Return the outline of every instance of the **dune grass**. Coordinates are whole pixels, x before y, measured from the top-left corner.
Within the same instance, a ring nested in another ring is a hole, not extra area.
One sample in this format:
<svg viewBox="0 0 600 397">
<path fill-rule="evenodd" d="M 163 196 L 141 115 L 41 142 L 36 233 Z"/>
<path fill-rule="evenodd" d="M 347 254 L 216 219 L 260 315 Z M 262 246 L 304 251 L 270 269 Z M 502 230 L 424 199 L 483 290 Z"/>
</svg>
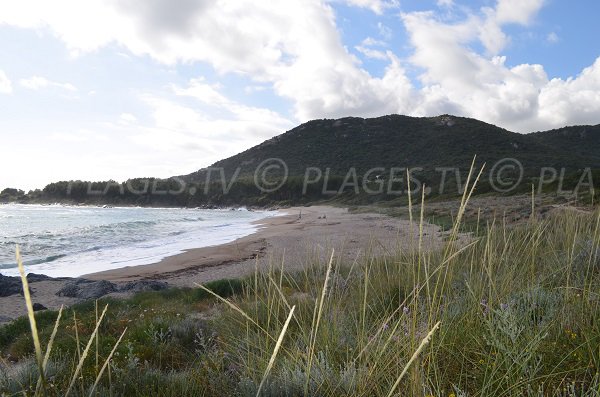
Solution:
<svg viewBox="0 0 600 397">
<path fill-rule="evenodd" d="M 4 395 L 64 395 L 68 389 L 71 395 L 186 396 L 576 396 L 600 396 L 600 211 L 567 211 L 508 227 L 501 220 L 477 225 L 480 232 L 459 239 L 461 218 L 471 190 L 466 189 L 456 220 L 442 250 L 422 251 L 424 234 L 415 239 L 413 247 L 380 258 L 367 254 L 348 264 L 333 253 L 328 263 L 315 263 L 301 272 L 287 273 L 283 263 L 272 264 L 270 270 L 242 280 L 226 280 L 195 288 L 143 293 L 126 300 L 101 299 L 97 305 L 109 305 L 105 315 L 97 318 L 96 303 L 88 302 L 71 308 L 78 321 L 61 320 L 56 312 L 36 313 L 37 324 L 31 323 L 40 345 L 27 329 L 27 317 L 0 328 L 0 350 L 15 363 L 0 363 L 0 389 Z M 41 350 L 52 340 L 50 359 L 40 367 Z M 423 210 L 413 216 L 415 230 L 422 230 Z"/>
</svg>

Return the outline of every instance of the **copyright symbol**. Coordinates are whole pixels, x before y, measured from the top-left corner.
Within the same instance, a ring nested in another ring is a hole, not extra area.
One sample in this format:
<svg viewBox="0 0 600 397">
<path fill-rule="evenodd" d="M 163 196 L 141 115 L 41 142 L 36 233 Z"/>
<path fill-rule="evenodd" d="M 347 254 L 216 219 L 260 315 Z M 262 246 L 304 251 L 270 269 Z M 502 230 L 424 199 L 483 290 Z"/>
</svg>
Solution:
<svg viewBox="0 0 600 397">
<path fill-rule="evenodd" d="M 256 187 L 263 193 L 268 193 L 276 191 L 284 185 L 287 180 L 289 172 L 287 165 L 281 158 L 269 158 L 260 163 L 256 169 L 254 175 L 254 182 Z M 280 179 L 274 176 L 270 178 L 268 176 L 270 172 L 282 177 Z"/>
<path fill-rule="evenodd" d="M 504 158 L 495 163 L 490 172 L 489 177 L 490 186 L 497 192 L 502 193 L 507 193 L 515 189 L 521 182 L 524 175 L 524 171 L 522 163 L 516 159 L 512 158 Z"/>
</svg>

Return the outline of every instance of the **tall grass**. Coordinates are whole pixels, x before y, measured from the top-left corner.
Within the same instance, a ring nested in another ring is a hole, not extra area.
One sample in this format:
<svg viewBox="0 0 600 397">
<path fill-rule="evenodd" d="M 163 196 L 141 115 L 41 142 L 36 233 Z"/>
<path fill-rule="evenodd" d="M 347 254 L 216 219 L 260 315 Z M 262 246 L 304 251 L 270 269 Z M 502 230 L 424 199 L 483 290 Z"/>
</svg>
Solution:
<svg viewBox="0 0 600 397">
<path fill-rule="evenodd" d="M 327 263 L 315 263 L 301 272 L 287 273 L 282 263 L 273 263 L 265 273 L 257 272 L 229 297 L 218 294 L 216 285 L 199 287 L 202 297 L 193 291 L 148 294 L 123 302 L 110 302 L 115 312 L 96 322 L 95 306 L 78 307 L 83 323 L 60 328 L 54 344 L 63 346 L 50 356 L 50 366 L 72 369 L 53 373 L 39 389 L 50 395 L 63 395 L 76 374 L 80 387 L 71 388 L 71 395 L 106 395 L 325 396 L 600 396 L 600 212 L 565 211 L 545 218 L 532 216 L 527 223 L 509 226 L 500 221 L 477 225 L 478 232 L 465 237 L 458 227 L 475 183 L 466 188 L 455 223 L 442 250 L 423 251 L 423 240 L 434 237 L 422 235 L 423 210 L 414 228 L 421 231 L 413 246 L 382 257 L 366 254 L 350 265 L 333 254 Z M 15 369 L 19 364 L 1 365 L 0 391 L 33 393 L 27 377 Z M 102 335 L 95 350 L 105 362 L 99 374 L 93 360 L 77 359 L 76 350 L 66 349 L 65 337 L 74 339 L 76 330 L 80 338 L 89 338 L 83 353 L 88 353 L 96 336 Z M 34 367 L 27 369 L 36 382 L 41 373 Z M 3 349 L 16 347 L 23 339 L 16 338 Z M 37 344 L 28 350 L 32 357 L 39 356 Z M 26 353 L 20 363 L 27 363 Z"/>
</svg>

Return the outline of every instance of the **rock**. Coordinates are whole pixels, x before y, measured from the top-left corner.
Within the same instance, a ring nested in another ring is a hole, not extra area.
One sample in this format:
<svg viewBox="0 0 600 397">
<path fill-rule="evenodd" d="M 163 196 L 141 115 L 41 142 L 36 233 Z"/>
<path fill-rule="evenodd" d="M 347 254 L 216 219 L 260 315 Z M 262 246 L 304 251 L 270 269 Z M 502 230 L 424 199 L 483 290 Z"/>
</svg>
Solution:
<svg viewBox="0 0 600 397">
<path fill-rule="evenodd" d="M 131 292 L 152 291 L 156 291 L 163 290 L 168 288 L 168 284 L 166 282 L 150 280 L 141 280 L 139 281 L 135 281 L 129 282 L 119 288 L 119 292 Z"/>
<path fill-rule="evenodd" d="M 69 277 L 52 277 L 42 274 L 28 273 L 27 278 L 29 283 L 34 283 L 44 281 L 76 281 L 77 279 Z"/>
<path fill-rule="evenodd" d="M 166 289 L 170 286 L 164 281 L 146 280 L 132 281 L 119 286 L 107 281 L 95 281 L 84 279 L 76 279 L 64 285 L 56 294 L 57 296 L 75 298 L 83 300 L 99 299 L 101 297 L 114 292 L 130 292 L 135 293 L 145 291 L 158 291 Z"/>
<path fill-rule="evenodd" d="M 21 281 L 19 277 L 14 277 L 4 276 L 0 274 L 0 297 L 5 297 L 17 294 L 23 295 L 23 289 Z"/>
<path fill-rule="evenodd" d="M 27 279 L 29 283 L 35 283 L 35 282 L 51 280 L 52 278 L 48 276 L 41 274 L 30 273 L 27 275 Z"/>
<path fill-rule="evenodd" d="M 78 294 L 80 289 L 76 282 L 72 282 L 74 283 L 69 283 L 62 287 L 56 294 L 57 296 L 66 297 L 71 297 L 75 298 Z"/>
<path fill-rule="evenodd" d="M 113 292 L 117 292 L 117 286 L 110 282 L 102 280 L 103 281 L 94 281 L 83 279 L 78 279 L 77 281 L 68 283 L 56 293 L 57 296 L 76 298 L 85 300 L 96 299 Z"/>
<path fill-rule="evenodd" d="M 43 305 L 39 303 L 33 303 L 32 307 L 35 312 L 45 310 L 49 309 Z"/>
</svg>

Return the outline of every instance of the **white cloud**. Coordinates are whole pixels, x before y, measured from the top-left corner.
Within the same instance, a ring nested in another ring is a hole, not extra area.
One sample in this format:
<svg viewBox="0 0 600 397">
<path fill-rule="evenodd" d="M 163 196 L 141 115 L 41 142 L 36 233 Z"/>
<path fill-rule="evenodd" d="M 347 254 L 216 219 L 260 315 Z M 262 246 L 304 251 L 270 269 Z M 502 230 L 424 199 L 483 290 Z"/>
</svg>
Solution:
<svg viewBox="0 0 600 397">
<path fill-rule="evenodd" d="M 545 0 L 498 0 L 495 15 L 497 20 L 500 24 L 509 23 L 513 23 L 525 25 L 530 23 L 533 17 L 537 14 L 544 4 Z"/>
<path fill-rule="evenodd" d="M 420 115 L 427 115 L 449 111 L 476 118 L 521 131 L 530 125 L 530 119 L 536 117 L 539 106 L 539 91 L 548 80 L 541 65 L 521 65 L 511 69 L 505 65 L 506 58 L 497 56 L 482 56 L 470 49 L 469 42 L 478 39 L 485 43 L 485 38 L 480 36 L 479 24 L 473 22 L 478 16 L 471 16 L 462 23 L 449 25 L 438 21 L 429 13 L 403 14 L 403 19 L 416 51 L 410 61 L 424 70 L 421 79 L 426 86 L 421 93 L 421 100 L 414 113 Z M 488 9 L 486 17 L 489 21 L 494 12 Z"/>
<path fill-rule="evenodd" d="M 382 41 L 368 37 L 362 41 L 361 44 L 354 47 L 359 53 L 363 54 L 366 58 L 382 60 L 389 60 L 390 58 L 387 52 L 380 49 L 375 49 L 370 47 L 386 47 L 386 43 Z"/>
<path fill-rule="evenodd" d="M 557 33 L 553 32 L 550 32 L 546 37 L 546 41 L 551 44 L 554 44 L 559 42 L 560 40 L 560 38 Z"/>
<path fill-rule="evenodd" d="M 77 88 L 73 85 L 69 83 L 65 83 L 55 82 L 39 76 L 34 76 L 28 79 L 20 79 L 19 82 L 22 86 L 28 89 L 34 90 L 38 90 L 43 89 L 50 87 L 54 87 L 62 89 L 73 92 L 77 91 Z"/>
<path fill-rule="evenodd" d="M 119 121 L 123 123 L 128 124 L 136 123 L 137 121 L 137 117 L 130 113 L 121 113 L 119 117 Z"/>
<path fill-rule="evenodd" d="M 292 128 L 295 123 L 269 109 L 248 106 L 225 97 L 219 90 L 219 86 L 207 83 L 203 78 L 192 79 L 185 87 L 172 86 L 172 91 L 175 97 L 170 99 L 153 95 L 145 95 L 141 98 L 149 107 L 153 121 L 151 125 L 139 125 L 132 138 L 135 143 L 152 148 L 152 152 L 179 153 L 182 158 L 189 158 L 190 165 L 196 158 L 196 163 L 190 171 L 201 166 L 206 166 L 223 158 L 232 155 Z M 188 102 L 191 98 L 193 105 Z"/>
<path fill-rule="evenodd" d="M 374 38 L 354 48 L 363 56 L 386 61 L 387 66 L 382 77 L 375 77 L 362 67 L 359 59 L 348 51 L 340 37 L 331 0 L 288 0 L 284 2 L 265 0 L 185 0 L 175 8 L 169 0 L 89 0 L 85 2 L 74 0 L 22 0 L 0 3 L 0 23 L 50 32 L 63 41 L 74 54 L 92 51 L 112 43 L 132 55 L 148 56 L 164 64 L 203 62 L 212 66 L 219 74 L 236 73 L 249 79 L 247 92 L 253 92 L 255 87 L 264 87 L 290 103 L 297 122 L 314 118 L 349 116 L 376 116 L 388 113 L 431 115 L 448 112 L 477 118 L 519 131 L 524 131 L 591 119 L 598 102 L 595 88 L 596 64 L 575 78 L 564 80 L 549 80 L 542 65 L 525 65 L 509 66 L 502 53 L 511 40 L 504 29 L 507 24 L 529 25 L 544 4 L 544 0 L 498 0 L 495 6 L 472 11 L 461 21 L 445 22 L 432 12 L 401 14 L 414 51 L 410 58 L 402 61 Z M 182 101 L 174 101 L 154 96 L 145 99 L 152 109 L 156 124 L 155 130 L 169 131 L 193 138 L 193 131 L 217 131 L 216 127 L 254 137 L 281 132 L 291 121 L 270 110 L 241 104 L 224 97 L 220 86 L 198 79 L 183 87 L 174 87 L 174 92 Z M 399 4 L 394 1 L 371 0 L 334 0 L 380 13 Z M 217 117 L 184 104 L 183 97 L 194 97 L 201 107 L 221 112 L 228 117 Z M 406 67 L 421 69 L 421 88 L 416 88 L 405 74 Z M 377 28 L 382 39 L 390 41 L 393 31 L 379 21 Z M 449 0 L 439 0 L 438 5 L 449 8 L 454 3 Z M 486 49 L 484 54 L 474 51 L 480 43 Z"/>
<path fill-rule="evenodd" d="M 12 93 L 12 84 L 10 80 L 4 71 L 0 70 L 0 93 L 8 94 Z"/>
<path fill-rule="evenodd" d="M 236 119 L 212 117 L 196 109 L 168 99 L 148 96 L 144 100 L 150 107 L 154 125 L 138 127 L 132 138 L 135 143 L 151 148 L 153 153 L 179 153 L 179 157 L 190 159 L 189 163 L 194 164 L 189 171 L 205 166 L 255 145 L 290 128 L 290 123 L 283 126 L 265 118 L 260 120 L 258 114 L 254 115 L 254 119 Z"/>
<path fill-rule="evenodd" d="M 409 84 L 399 90 L 399 96 L 392 95 L 381 79 L 375 79 L 359 66 L 358 61 L 344 47 L 335 23 L 335 15 L 330 6 L 320 0 L 289 0 L 281 3 L 263 0 L 210 0 L 200 3 L 188 0 L 182 6 L 174 7 L 169 0 L 137 0 L 111 1 L 91 0 L 84 3 L 74 0 L 58 0 L 52 4 L 39 0 L 25 0 L 9 5 L 0 3 L 0 21 L 18 26 L 49 30 L 63 41 L 74 52 L 90 51 L 111 43 L 118 43 L 137 55 L 148 55 L 163 63 L 202 61 L 209 63 L 220 73 L 239 73 L 250 77 L 256 82 L 271 85 L 275 94 L 293 101 L 295 115 L 301 121 L 316 117 L 343 115 L 374 115 L 384 111 L 407 111 L 402 95 L 410 86 L 408 79 L 401 78 L 392 85 Z M 370 1 L 359 3 L 375 10 L 393 5 L 393 2 Z M 402 75 L 400 64 L 395 61 L 389 64 L 389 72 L 396 77 Z"/>
<path fill-rule="evenodd" d="M 380 22 L 378 22 L 377 26 L 380 36 L 382 37 L 386 40 L 391 40 L 393 33 L 391 29 L 387 26 Z"/>
<path fill-rule="evenodd" d="M 294 123 L 270 109 L 248 106 L 229 99 L 219 92 L 220 86 L 215 84 L 209 84 L 202 78 L 197 78 L 190 81 L 188 86 L 184 88 L 174 87 L 174 93 L 179 96 L 193 98 L 210 107 L 214 107 L 226 112 L 230 115 L 229 119 L 236 122 L 253 123 L 257 126 L 260 125 L 263 130 L 250 128 L 251 133 L 257 133 L 263 137 L 269 137 L 273 136 L 271 131 L 276 130 L 280 133 L 286 128 L 292 127 Z"/>
<path fill-rule="evenodd" d="M 366 58 L 382 60 L 388 60 L 388 55 L 383 51 L 377 50 L 367 47 L 359 45 L 360 46 L 355 46 L 355 49 L 366 57 Z"/>
<path fill-rule="evenodd" d="M 449 8 L 454 6 L 454 0 L 437 0 L 437 5 L 440 7 L 447 7 Z"/>
<path fill-rule="evenodd" d="M 496 55 L 508 41 L 501 28 L 504 23 L 514 23 L 527 24 L 533 19 L 542 2 L 535 0 L 517 2 L 499 1 L 497 9 L 483 9 L 481 15 L 469 15 L 464 21 L 452 24 L 441 22 L 431 13 L 409 13 L 402 17 L 415 49 L 411 62 L 424 70 L 420 77 L 424 85 L 414 112 L 415 115 L 429 115 L 448 112 L 476 118 L 520 132 L 560 127 L 568 124 L 597 123 L 600 110 L 600 59 L 575 78 L 549 80 L 542 65 L 523 64 L 512 67 L 506 66 L 506 57 Z M 485 45 L 489 52 L 485 55 L 475 53 L 470 44 L 478 40 Z M 482 34 L 481 26 L 490 26 L 489 35 Z M 510 6 L 515 6 L 519 12 L 509 12 Z"/>
<path fill-rule="evenodd" d="M 84 128 L 82 128 L 75 132 L 57 132 L 49 134 L 49 140 L 56 141 L 72 143 L 96 143 L 100 141 L 105 142 L 109 140 L 107 136 L 96 131 L 89 130 Z"/>
<path fill-rule="evenodd" d="M 539 96 L 540 106 L 540 114 L 541 126 L 547 128 L 563 126 L 567 124 L 598 124 L 598 116 L 600 113 L 600 56 L 593 65 L 583 70 L 581 74 L 574 78 L 570 78 L 566 80 L 558 79 L 553 79 L 546 84 L 542 89 Z"/>
<path fill-rule="evenodd" d="M 245 87 L 244 90 L 247 94 L 251 94 L 253 93 L 266 91 L 268 88 L 267 86 L 263 85 L 249 85 Z"/>
<path fill-rule="evenodd" d="M 366 37 L 361 43 L 361 45 L 366 46 L 373 46 L 386 47 L 387 45 L 388 44 L 384 41 L 375 39 L 371 37 Z"/>
<path fill-rule="evenodd" d="M 365 8 L 369 9 L 377 14 L 381 14 L 387 9 L 392 8 L 396 8 L 399 6 L 399 2 L 396 0 L 391 0 L 387 1 L 381 0 L 343 0 L 346 4 L 357 7 Z"/>
</svg>

